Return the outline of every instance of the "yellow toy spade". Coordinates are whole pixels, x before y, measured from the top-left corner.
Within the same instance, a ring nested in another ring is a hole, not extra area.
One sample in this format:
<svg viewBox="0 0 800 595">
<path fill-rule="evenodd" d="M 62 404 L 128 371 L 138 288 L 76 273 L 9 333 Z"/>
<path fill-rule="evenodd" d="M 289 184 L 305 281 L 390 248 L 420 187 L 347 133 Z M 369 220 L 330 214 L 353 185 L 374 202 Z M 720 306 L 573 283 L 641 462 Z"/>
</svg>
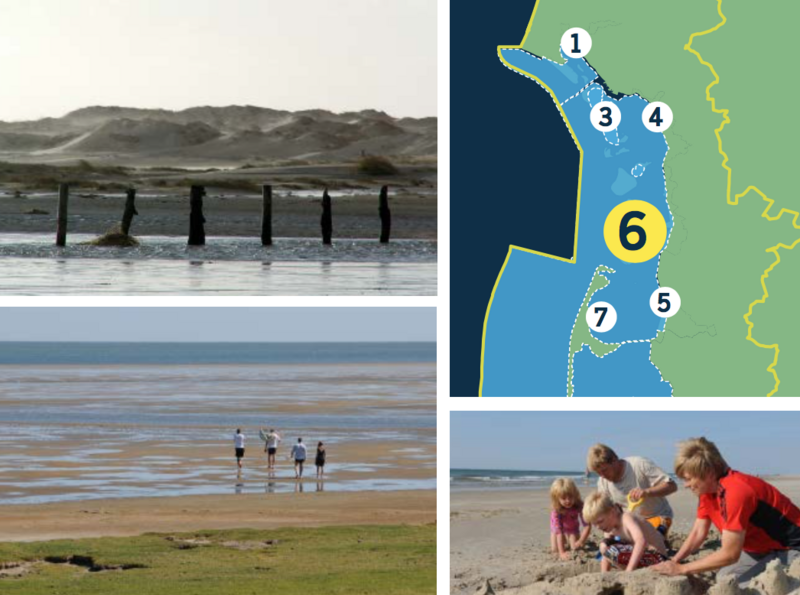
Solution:
<svg viewBox="0 0 800 595">
<path fill-rule="evenodd" d="M 630 494 L 628 494 L 627 497 L 628 506 L 627 507 L 628 511 L 631 512 L 635 511 L 639 506 L 643 504 L 644 500 L 643 497 L 637 500 L 632 500 Z"/>
</svg>

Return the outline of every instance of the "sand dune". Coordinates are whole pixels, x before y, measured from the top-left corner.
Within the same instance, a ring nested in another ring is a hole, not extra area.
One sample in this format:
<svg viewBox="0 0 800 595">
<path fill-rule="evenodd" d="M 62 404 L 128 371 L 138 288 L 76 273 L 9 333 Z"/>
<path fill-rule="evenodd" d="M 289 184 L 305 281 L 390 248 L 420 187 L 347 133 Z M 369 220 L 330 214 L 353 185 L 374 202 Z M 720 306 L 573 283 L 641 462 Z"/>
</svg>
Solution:
<svg viewBox="0 0 800 595">
<path fill-rule="evenodd" d="M 74 111 L 62 117 L 26 122 L 0 122 L 0 157 L 7 161 L 27 161 L 37 156 L 46 161 L 48 157 L 90 159 L 102 156 L 106 162 L 113 163 L 114 155 L 147 157 L 160 156 L 192 159 L 203 158 L 241 162 L 263 159 L 314 158 L 328 160 L 371 154 L 417 156 L 435 155 L 437 147 L 437 118 L 396 118 L 375 109 L 337 114 L 324 110 L 306 110 L 294 112 L 249 106 L 195 107 L 180 111 L 96 106 Z"/>
</svg>

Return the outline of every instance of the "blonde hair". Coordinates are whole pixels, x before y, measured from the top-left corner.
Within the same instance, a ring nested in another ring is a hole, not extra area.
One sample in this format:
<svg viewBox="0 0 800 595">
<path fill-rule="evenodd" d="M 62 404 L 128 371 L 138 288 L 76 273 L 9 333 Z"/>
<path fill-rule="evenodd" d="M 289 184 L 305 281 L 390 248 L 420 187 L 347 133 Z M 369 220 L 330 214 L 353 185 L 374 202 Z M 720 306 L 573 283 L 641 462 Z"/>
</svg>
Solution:
<svg viewBox="0 0 800 595">
<path fill-rule="evenodd" d="M 615 508 L 615 504 L 609 495 L 594 490 L 586 499 L 582 511 L 584 520 L 588 523 L 594 523 L 598 517 L 606 513 Z"/>
<path fill-rule="evenodd" d="M 689 477 L 701 479 L 712 473 L 716 480 L 725 475 L 729 469 L 728 465 L 714 443 L 703 437 L 689 439 L 678 444 L 678 453 L 675 459 L 675 473 L 681 478 Z"/>
<path fill-rule="evenodd" d="M 598 443 L 590 447 L 587 456 L 587 466 L 589 470 L 596 472 L 599 465 L 613 463 L 618 460 L 617 454 L 609 447 L 603 444 Z"/>
<path fill-rule="evenodd" d="M 550 494 L 552 510 L 558 513 L 565 512 L 559 501 L 561 497 L 570 496 L 574 502 L 574 506 L 583 507 L 583 502 L 579 491 L 573 480 L 566 478 L 557 478 L 550 487 Z"/>
</svg>

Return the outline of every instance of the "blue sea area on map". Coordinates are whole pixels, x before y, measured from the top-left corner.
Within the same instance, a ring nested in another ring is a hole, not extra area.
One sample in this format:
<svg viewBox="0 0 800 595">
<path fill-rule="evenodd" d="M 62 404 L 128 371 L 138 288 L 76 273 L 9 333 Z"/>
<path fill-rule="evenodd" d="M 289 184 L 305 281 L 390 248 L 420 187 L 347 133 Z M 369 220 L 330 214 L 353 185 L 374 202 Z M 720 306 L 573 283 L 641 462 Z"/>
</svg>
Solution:
<svg viewBox="0 0 800 595">
<path fill-rule="evenodd" d="M 509 64 L 521 70 L 536 76 L 546 84 L 554 92 L 561 102 L 574 95 L 597 77 L 597 73 L 583 60 L 568 60 L 565 64 L 561 65 L 553 61 L 535 56 L 520 49 L 503 50 L 503 56 Z"/>
<path fill-rule="evenodd" d="M 605 301 L 614 305 L 619 319 L 612 330 L 593 336 L 606 343 L 652 339 L 665 323 L 649 309 L 649 297 L 657 287 L 658 256 L 644 263 L 630 264 L 617 259 L 607 247 L 603 235 L 603 223 L 613 207 L 628 200 L 645 200 L 659 209 L 671 231 L 673 223 L 666 199 L 662 164 L 668 148 L 663 134 L 650 132 L 643 126 L 641 114 L 648 102 L 635 95 L 616 100 L 606 94 L 598 81 L 589 84 L 596 75 L 583 59 L 569 59 L 561 66 L 519 50 L 502 49 L 502 56 L 509 64 L 543 81 L 556 94 L 583 151 L 577 254 L 574 264 L 512 248 L 496 287 L 485 330 L 482 395 L 558 396 L 567 394 L 569 347 L 574 324 L 585 325 L 585 319 L 575 320 L 598 265 L 605 265 L 615 272 L 605 274 L 610 283 L 593 295 L 592 302 Z M 623 361 L 628 375 L 641 380 L 632 387 L 637 396 L 669 395 L 672 387 L 662 380 L 649 358 L 649 343 L 641 343 L 642 349 L 628 349 L 628 343 L 606 358 L 597 358 L 585 348 L 574 360 L 575 378 L 582 377 L 581 394 L 621 394 L 617 391 L 630 389 L 625 381 L 612 378 L 620 372 L 616 362 Z M 622 112 L 618 129 L 604 134 L 593 127 L 589 118 L 591 107 L 601 101 L 614 101 Z M 519 118 L 561 117 L 554 105 L 552 113 L 518 113 Z M 653 164 L 636 178 L 629 173 L 643 163 Z M 577 78 L 559 71 L 567 67 Z"/>
<path fill-rule="evenodd" d="M 585 344 L 575 356 L 575 374 L 573 379 L 574 396 L 639 396 L 643 395 L 671 397 L 671 388 L 669 384 L 662 381 L 659 371 L 652 365 L 642 365 L 642 362 L 649 362 L 650 343 L 627 343 L 622 345 L 615 351 L 600 358 L 593 355 Z"/>
</svg>

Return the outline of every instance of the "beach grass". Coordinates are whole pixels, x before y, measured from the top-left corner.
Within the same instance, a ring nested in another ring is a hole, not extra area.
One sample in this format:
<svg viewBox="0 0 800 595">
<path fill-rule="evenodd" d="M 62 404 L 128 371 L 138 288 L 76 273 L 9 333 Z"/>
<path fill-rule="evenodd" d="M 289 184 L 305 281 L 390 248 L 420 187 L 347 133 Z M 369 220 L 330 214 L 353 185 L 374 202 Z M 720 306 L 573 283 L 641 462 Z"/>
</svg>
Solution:
<svg viewBox="0 0 800 595">
<path fill-rule="evenodd" d="M 200 595 L 234 591 L 240 595 L 270 592 L 286 595 L 317 593 L 348 593 L 412 594 L 434 593 L 436 588 L 436 526 L 428 525 L 342 526 L 264 530 L 247 529 L 165 534 L 147 534 L 136 537 L 113 537 L 34 542 L 0 543 L 0 580 L 0 592 L 10 595 L 134 594 L 169 595 L 188 593 Z M 19 571 L 17 576 L 2 572 Z M 18 563 L 24 563 L 20 568 L 10 568 Z"/>
</svg>

